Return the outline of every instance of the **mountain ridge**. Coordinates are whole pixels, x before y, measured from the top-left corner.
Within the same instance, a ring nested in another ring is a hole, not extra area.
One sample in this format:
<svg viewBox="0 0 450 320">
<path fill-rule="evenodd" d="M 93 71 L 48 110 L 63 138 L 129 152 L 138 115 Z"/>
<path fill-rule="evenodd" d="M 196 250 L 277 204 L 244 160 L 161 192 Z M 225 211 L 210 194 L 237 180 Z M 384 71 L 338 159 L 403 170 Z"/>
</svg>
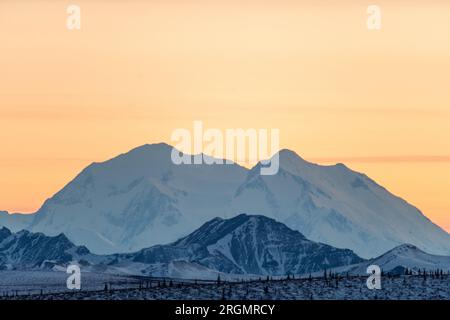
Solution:
<svg viewBox="0 0 450 320">
<path fill-rule="evenodd" d="M 211 269 L 226 273 L 237 274 L 280 275 L 293 274 L 299 274 L 321 270 L 338 265 L 346 265 L 362 261 L 358 256 L 348 249 L 340 249 L 308 240 L 300 232 L 290 229 L 282 223 L 261 215 L 254 215 L 240 214 L 232 218 L 226 219 L 216 218 L 209 221 L 187 236 L 180 239 L 171 244 L 143 249 L 131 255 L 134 262 L 151 263 L 165 263 L 180 259 L 197 263 Z M 126 254 L 121 257 L 131 257 Z"/>
<path fill-rule="evenodd" d="M 363 260 L 350 250 L 336 248 L 309 240 L 300 233 L 273 219 L 260 215 L 240 214 L 230 219 L 214 218 L 207 222 L 190 234 L 170 244 L 154 246 L 130 253 L 119 253 L 108 255 L 93 255 L 86 247 L 76 246 L 63 234 L 53 237 L 49 237 L 41 233 L 32 233 L 25 230 L 14 233 L 4 227 L 0 229 L 0 270 L 63 270 L 70 264 L 78 264 L 85 271 L 159 277 L 173 277 L 195 279 L 216 279 L 219 275 L 224 279 L 239 279 L 243 277 L 274 276 L 322 274 L 324 270 L 331 270 L 335 273 L 365 275 L 369 265 L 379 265 L 383 272 L 402 273 L 407 269 L 417 274 L 420 270 L 433 271 L 437 270 L 450 271 L 450 256 L 437 256 L 426 253 L 411 244 L 403 244 L 392 249 L 373 259 Z"/>
<path fill-rule="evenodd" d="M 34 233 L 24 230 L 14 233 L 5 227 L 0 228 L 0 270 L 7 269 L 50 269 L 58 264 L 68 263 L 74 259 L 90 254 L 89 250 L 83 246 L 76 246 L 62 233 L 56 236 L 51 237 L 47 236 L 42 233 Z"/>
<path fill-rule="evenodd" d="M 301 274 L 361 262 L 361 258 L 348 249 L 338 249 L 324 244 L 316 243 L 307 239 L 297 231 L 290 229 L 283 224 L 265 216 L 253 216 L 242 214 L 228 219 L 215 218 L 205 223 L 192 233 L 170 244 L 153 246 L 131 253 L 106 255 L 102 256 L 91 254 L 87 248 L 75 246 L 64 234 L 52 237 L 48 237 L 41 233 L 33 233 L 24 230 L 13 234 L 6 228 L 0 229 L 0 269 L 35 269 L 64 267 L 70 263 L 78 263 L 89 270 L 94 269 L 109 273 L 126 272 L 133 274 L 157 276 L 170 274 L 170 269 L 176 267 L 179 274 L 183 269 L 204 271 L 210 273 L 234 275 L 272 275 Z"/>
<path fill-rule="evenodd" d="M 213 215 L 228 218 L 243 212 L 262 215 L 274 218 L 299 231 L 309 239 L 342 248 L 350 248 L 365 258 L 374 257 L 402 243 L 412 243 L 429 253 L 450 254 L 450 235 L 423 215 L 419 210 L 387 190 L 365 175 L 351 170 L 342 164 L 324 166 L 310 163 L 288 149 L 279 150 L 280 170 L 276 176 L 260 176 L 258 170 L 259 163 L 249 170 L 236 164 L 226 165 L 174 165 L 170 159 L 172 147 L 164 143 L 140 146 L 106 161 L 89 165 L 54 196 L 46 200 L 42 206 L 33 216 L 21 217 L 15 227 L 10 215 L 0 214 L 0 225 L 6 225 L 16 230 L 20 227 L 53 235 L 63 232 L 77 245 L 87 245 L 93 252 L 102 253 L 130 252 L 159 243 L 170 243 L 198 228 L 203 222 L 212 219 Z"/>
<path fill-rule="evenodd" d="M 442 270 L 445 272 L 450 272 L 450 256 L 435 255 L 424 252 L 412 244 L 402 244 L 392 249 L 377 257 L 352 266 L 352 265 L 334 269 L 335 272 L 362 275 L 367 275 L 367 268 L 371 265 L 376 265 L 380 267 L 383 272 L 402 274 L 407 270 L 414 274 L 417 274 L 424 271 L 433 272 L 437 270 Z"/>
</svg>

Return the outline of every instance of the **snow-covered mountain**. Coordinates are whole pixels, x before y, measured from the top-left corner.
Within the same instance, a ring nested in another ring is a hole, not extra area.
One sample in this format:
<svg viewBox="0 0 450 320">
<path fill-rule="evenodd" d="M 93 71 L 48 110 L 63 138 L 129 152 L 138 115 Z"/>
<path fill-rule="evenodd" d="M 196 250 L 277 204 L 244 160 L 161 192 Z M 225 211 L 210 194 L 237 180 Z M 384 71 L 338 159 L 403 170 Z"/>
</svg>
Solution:
<svg viewBox="0 0 450 320">
<path fill-rule="evenodd" d="M 77 247 L 62 234 L 51 238 L 40 233 L 33 233 L 24 230 L 14 234 L 6 228 L 0 229 L 0 269 L 33 269 L 63 267 L 70 262 L 82 265 L 85 270 L 115 273 L 123 273 L 141 275 L 202 278 L 215 279 L 219 275 L 275 275 L 298 274 L 358 263 L 364 261 L 350 250 L 336 248 L 308 240 L 301 234 L 272 219 L 262 216 L 250 216 L 243 214 L 227 220 L 216 218 L 208 222 L 189 235 L 171 244 L 153 246 L 134 253 L 106 255 L 102 256 L 91 254 L 86 247 Z"/>
<path fill-rule="evenodd" d="M 424 252 L 413 245 L 409 244 L 405 244 L 398 246 L 382 255 L 378 257 L 358 264 L 353 266 L 350 266 L 334 269 L 338 272 L 348 272 L 352 274 L 366 275 L 367 267 L 371 265 L 376 265 L 380 267 L 383 272 L 395 272 L 403 273 L 405 269 L 411 270 L 413 273 L 417 273 L 420 268 L 421 272 L 425 270 L 429 271 L 442 270 L 446 272 L 450 272 L 450 256 L 444 256 L 432 255 Z"/>
<path fill-rule="evenodd" d="M 393 195 L 384 188 L 365 175 L 351 170 L 342 164 L 323 166 L 307 162 L 290 150 L 282 150 L 279 155 L 280 167 L 278 174 L 273 176 L 263 176 L 258 174 L 259 166 L 255 166 L 248 174 L 246 181 L 238 188 L 232 203 L 233 210 L 261 214 L 273 217 L 305 235 L 308 239 L 329 244 L 341 248 L 350 248 L 363 258 L 373 258 L 401 244 L 412 243 L 427 252 L 438 254 L 450 255 L 450 235 L 432 222 L 417 209 L 402 199 Z"/>
<path fill-rule="evenodd" d="M 78 247 L 68 240 L 66 236 L 62 234 L 52 237 L 48 237 L 41 233 L 33 233 L 24 230 L 17 233 L 13 233 L 8 229 L 4 227 L 0 229 L 0 270 L 9 269 L 32 269 L 51 268 L 55 265 L 61 264 L 65 264 L 90 254 L 87 248 L 82 246 Z"/>
<path fill-rule="evenodd" d="M 192 231 L 206 221 L 217 215 L 224 216 L 236 186 L 245 178 L 246 169 L 236 165 L 184 165 L 178 166 L 173 164 L 171 160 L 172 147 L 166 144 L 144 145 L 104 163 L 95 163 L 87 167 L 71 182 L 42 206 L 38 211 L 30 226 L 32 231 L 41 231 L 50 235 L 62 232 L 77 244 L 84 244 L 95 253 L 106 253 L 129 252 L 156 244 L 169 243 Z"/>
<path fill-rule="evenodd" d="M 0 270 L 31 270 L 42 269 L 63 270 L 70 263 L 77 263 L 86 272 L 92 272 L 197 279 L 216 279 L 219 274 L 224 279 L 254 278 L 263 275 L 310 274 L 315 272 L 320 275 L 325 268 L 334 272 L 365 275 L 368 265 L 379 265 L 384 272 L 402 272 L 406 268 L 415 272 L 419 270 L 433 271 L 438 269 L 450 271 L 450 257 L 433 255 L 424 252 L 410 244 L 401 245 L 374 259 L 363 260 L 350 250 L 337 248 L 308 240 L 300 232 L 290 229 L 286 225 L 264 216 L 242 214 L 229 219 L 214 218 L 187 236 L 167 245 L 157 245 L 131 253 L 104 255 L 91 254 L 85 246 L 76 246 L 63 234 L 52 237 L 39 233 L 32 233 L 25 230 L 15 233 L 4 227 L 0 229 Z"/>
<path fill-rule="evenodd" d="M 233 218 L 227 219 L 216 218 L 208 222 L 189 235 L 171 244 L 155 246 L 130 254 L 116 255 L 117 261 L 107 263 L 113 266 L 128 261 L 152 265 L 161 265 L 180 260 L 195 263 L 210 269 L 230 274 L 280 275 L 293 274 L 302 274 L 360 262 L 363 260 L 349 249 L 339 249 L 326 245 L 307 240 L 300 232 L 290 229 L 283 224 L 264 216 L 251 216 L 242 214 Z"/>
<path fill-rule="evenodd" d="M 261 214 L 275 219 L 304 234 L 308 239 L 341 248 L 348 248 L 365 258 L 375 257 L 403 243 L 411 243 L 423 250 L 435 254 L 450 255 L 450 235 L 427 219 L 418 209 L 390 193 L 365 175 L 353 171 L 343 165 L 323 166 L 307 162 L 290 150 L 279 151 L 280 169 L 276 176 L 260 176 L 259 164 L 249 170 L 237 165 L 174 165 L 171 160 L 172 147 L 166 144 L 143 145 L 104 163 L 95 163 L 89 166 L 52 198 L 48 199 L 32 218 L 20 216 L 17 223 L 5 214 L 0 214 L 0 223 L 16 230 L 25 227 L 33 231 L 54 235 L 62 232 L 77 245 L 85 245 L 92 251 L 98 253 L 131 252 L 157 244 L 170 243 L 188 234 L 213 217 L 229 218 L 244 212 L 251 214 Z"/>
<path fill-rule="evenodd" d="M 34 219 L 34 215 L 30 214 L 10 214 L 9 212 L 5 211 L 0 211 L 0 226 L 4 226 L 8 227 L 11 231 L 16 232 L 27 228 L 33 220 Z"/>
</svg>

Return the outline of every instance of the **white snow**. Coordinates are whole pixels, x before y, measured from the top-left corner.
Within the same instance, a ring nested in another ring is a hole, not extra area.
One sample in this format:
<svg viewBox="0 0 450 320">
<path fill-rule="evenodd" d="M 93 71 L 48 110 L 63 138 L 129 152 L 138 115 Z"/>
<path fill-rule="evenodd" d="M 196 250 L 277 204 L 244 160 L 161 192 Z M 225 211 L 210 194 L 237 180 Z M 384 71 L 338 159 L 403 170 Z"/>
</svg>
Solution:
<svg viewBox="0 0 450 320">
<path fill-rule="evenodd" d="M 369 290 L 366 285 L 367 277 L 343 277 L 339 281 L 331 280 L 326 280 L 322 278 L 266 281 L 223 282 L 219 285 L 213 282 L 200 282 L 196 284 L 191 281 L 175 281 L 170 285 L 166 282 L 166 286 L 157 286 L 155 280 L 151 281 L 151 286 L 139 288 L 139 279 L 127 279 L 101 278 L 95 282 L 94 288 L 83 290 L 79 292 L 70 292 L 63 290 L 59 293 L 49 293 L 57 290 L 46 290 L 42 296 L 36 290 L 29 292 L 34 295 L 29 295 L 25 287 L 15 296 L 4 296 L 0 296 L 0 299 L 61 300 L 224 300 L 346 300 L 450 300 L 450 276 L 446 275 L 438 278 L 429 277 L 425 280 L 420 276 L 383 277 L 381 290 Z M 102 287 L 106 281 L 113 284 L 112 290 L 104 291 Z M 11 289 L 11 287 L 2 286 L 1 275 L 0 271 L 0 289 L 5 288 Z M 45 280 L 50 286 L 54 285 L 55 280 Z M 56 285 L 61 285 L 62 279 L 56 281 Z M 39 288 L 42 283 L 34 287 Z"/>
<path fill-rule="evenodd" d="M 309 239 L 341 248 L 348 248 L 364 258 L 375 257 L 403 243 L 410 243 L 429 253 L 445 255 L 450 255 L 450 235 L 427 219 L 419 210 L 389 192 L 364 175 L 353 171 L 341 164 L 330 166 L 321 166 L 307 162 L 290 150 L 280 151 L 280 172 L 274 176 L 260 176 L 258 166 L 250 170 L 236 165 L 175 165 L 170 161 L 171 147 L 165 144 L 142 146 L 108 161 L 90 165 L 71 182 L 52 198 L 46 201 L 30 222 L 28 217 L 12 220 L 13 216 L 0 212 L 0 225 L 5 225 L 14 231 L 23 227 L 53 235 L 63 232 L 77 245 L 85 245 L 94 253 L 130 252 L 153 245 L 172 242 L 193 231 L 206 221 L 216 217 L 228 218 L 244 212 L 250 214 L 262 214 L 276 219 L 301 232 Z"/>
</svg>

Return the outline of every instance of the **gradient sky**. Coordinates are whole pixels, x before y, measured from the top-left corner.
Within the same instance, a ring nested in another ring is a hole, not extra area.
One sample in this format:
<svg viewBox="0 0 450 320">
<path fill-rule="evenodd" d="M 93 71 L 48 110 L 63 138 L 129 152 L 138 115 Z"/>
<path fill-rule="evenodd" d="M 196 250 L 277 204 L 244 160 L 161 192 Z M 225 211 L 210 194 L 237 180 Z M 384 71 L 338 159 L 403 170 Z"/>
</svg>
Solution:
<svg viewBox="0 0 450 320">
<path fill-rule="evenodd" d="M 450 232 L 450 1 L 375 1 L 382 9 L 382 31 L 370 31 L 366 28 L 367 8 L 373 1 L 289 1 L 285 0 L 209 1 L 86 1 L 0 0 L 0 209 L 16 212 L 33 212 L 89 163 L 105 160 L 142 144 L 164 141 L 170 143 L 172 129 L 191 128 L 193 120 L 203 120 L 206 127 L 227 128 L 280 128 L 281 146 L 293 150 L 306 159 L 326 164 L 344 162 L 351 168 L 365 173 L 390 190 L 418 207 L 433 221 Z M 66 7 L 73 3 L 80 5 L 82 12 L 81 31 L 66 30 Z"/>
</svg>

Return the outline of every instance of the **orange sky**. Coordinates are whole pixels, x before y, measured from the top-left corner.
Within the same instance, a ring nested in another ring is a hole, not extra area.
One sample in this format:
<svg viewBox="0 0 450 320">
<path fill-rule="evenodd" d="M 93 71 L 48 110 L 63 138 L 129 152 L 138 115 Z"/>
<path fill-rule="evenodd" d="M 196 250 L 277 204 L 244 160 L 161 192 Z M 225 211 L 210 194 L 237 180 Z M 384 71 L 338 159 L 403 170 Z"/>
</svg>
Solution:
<svg viewBox="0 0 450 320">
<path fill-rule="evenodd" d="M 32 212 L 91 162 L 104 160 L 142 144 L 170 140 L 171 131 L 179 127 L 192 128 L 192 120 L 203 120 L 206 127 L 229 128 L 280 128 L 281 146 L 294 150 L 304 158 L 324 163 L 345 162 L 349 167 L 367 174 L 396 194 L 417 206 L 435 222 L 450 232 L 450 3 L 444 0 L 424 1 L 375 1 L 382 9 L 382 31 L 369 31 L 366 27 L 366 8 L 372 1 L 291 1 L 285 0 L 209 1 L 86 1 L 0 0 L 0 210 Z M 80 5 L 82 12 L 81 31 L 66 30 L 66 7 L 73 3 Z"/>
</svg>

